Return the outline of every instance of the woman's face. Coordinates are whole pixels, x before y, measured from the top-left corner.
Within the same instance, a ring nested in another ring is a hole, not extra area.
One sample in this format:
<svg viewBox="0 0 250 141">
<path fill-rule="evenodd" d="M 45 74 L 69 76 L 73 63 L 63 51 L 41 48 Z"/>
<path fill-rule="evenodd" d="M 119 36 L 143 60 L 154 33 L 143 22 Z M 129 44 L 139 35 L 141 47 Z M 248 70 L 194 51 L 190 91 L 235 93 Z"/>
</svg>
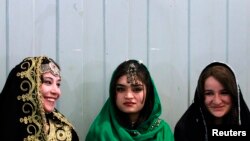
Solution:
<svg viewBox="0 0 250 141">
<path fill-rule="evenodd" d="M 127 82 L 127 77 L 128 76 L 124 75 L 118 79 L 116 86 L 116 104 L 119 110 L 120 110 L 125 113 L 129 114 L 129 116 L 132 120 L 135 119 L 135 121 L 138 117 L 140 112 L 144 106 L 146 97 L 146 86 L 140 81 L 138 81 L 138 83 L 134 85 L 130 83 Z"/>
<path fill-rule="evenodd" d="M 209 112 L 214 116 L 218 118 L 221 118 L 229 112 L 232 106 L 232 100 L 230 95 L 228 91 L 224 89 L 224 86 L 212 76 L 210 76 L 205 80 L 204 89 L 205 101 L 205 105 Z"/>
<path fill-rule="evenodd" d="M 43 81 L 40 87 L 40 91 L 43 97 L 43 107 L 45 111 L 45 112 L 49 113 L 53 111 L 55 107 L 57 99 L 59 98 L 61 94 L 60 85 L 61 81 L 61 77 L 59 76 L 55 76 L 51 74 L 53 73 L 48 72 L 46 73 L 44 73 L 42 77 L 43 77 Z"/>
</svg>

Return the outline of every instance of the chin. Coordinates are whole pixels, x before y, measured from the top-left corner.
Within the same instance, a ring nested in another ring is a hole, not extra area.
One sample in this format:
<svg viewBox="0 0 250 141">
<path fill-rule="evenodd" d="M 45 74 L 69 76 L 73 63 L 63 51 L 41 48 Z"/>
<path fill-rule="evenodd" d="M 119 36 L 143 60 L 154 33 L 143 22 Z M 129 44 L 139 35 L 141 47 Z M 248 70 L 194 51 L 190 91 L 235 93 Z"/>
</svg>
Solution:
<svg viewBox="0 0 250 141">
<path fill-rule="evenodd" d="M 131 111 L 127 111 L 123 113 L 131 114 L 135 114 L 139 112 Z"/>
<path fill-rule="evenodd" d="M 54 111 L 54 108 L 45 108 L 45 112 L 48 113 L 50 113 Z"/>
<path fill-rule="evenodd" d="M 226 113 L 213 113 L 214 116 L 218 118 L 222 118 L 225 114 Z"/>
</svg>

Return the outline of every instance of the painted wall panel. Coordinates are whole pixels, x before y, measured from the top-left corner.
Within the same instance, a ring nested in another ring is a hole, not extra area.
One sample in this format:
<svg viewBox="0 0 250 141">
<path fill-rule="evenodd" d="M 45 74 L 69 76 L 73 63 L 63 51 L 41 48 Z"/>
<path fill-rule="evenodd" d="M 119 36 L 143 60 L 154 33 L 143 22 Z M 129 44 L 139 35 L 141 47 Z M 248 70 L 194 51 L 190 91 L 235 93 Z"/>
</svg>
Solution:
<svg viewBox="0 0 250 141">
<path fill-rule="evenodd" d="M 59 60 L 62 70 L 62 74 L 63 78 L 62 83 L 62 92 L 63 94 L 58 105 L 59 110 L 63 113 L 69 118 L 72 123 L 75 127 L 77 132 L 79 135 L 80 140 L 83 140 L 84 126 L 84 118 L 87 111 L 83 111 L 83 107 L 85 107 L 85 97 L 86 93 L 84 91 L 84 87 L 83 87 L 85 83 L 83 73 L 86 68 L 84 68 L 84 61 L 83 56 L 85 53 L 83 43 L 84 43 L 83 39 L 84 35 L 83 30 L 83 1 L 67 1 L 59 1 L 58 5 L 59 11 L 58 31 L 59 33 L 58 38 L 59 50 L 58 54 L 59 56 Z"/>
<path fill-rule="evenodd" d="M 42 6 L 48 5 L 49 7 L 48 1 L 32 1 L 25 3 L 18 1 L 9 1 L 8 9 L 8 33 L 9 37 L 8 38 L 9 46 L 8 50 L 7 55 L 9 61 L 8 68 L 8 72 L 12 68 L 18 63 L 22 61 L 25 57 L 39 55 L 46 55 L 55 59 L 55 52 L 56 54 L 55 47 L 55 33 L 54 35 L 44 29 L 40 29 L 40 26 L 45 28 L 50 31 L 55 31 L 55 17 L 54 20 L 49 20 L 44 26 L 44 21 L 41 17 L 45 18 L 39 13 L 44 7 Z M 45 45 L 45 46 L 42 45 L 43 43 L 48 44 L 52 43 L 52 46 Z M 44 37 L 48 41 L 41 41 Z M 54 25 L 53 27 L 47 26 L 48 25 Z M 48 11 L 48 14 L 54 15 Z M 55 7 L 54 10 L 55 12 Z"/>
<path fill-rule="evenodd" d="M 128 2 L 128 42 L 127 40 L 128 44 L 127 50 L 128 54 L 128 59 L 135 59 L 140 60 L 144 63 L 147 64 L 147 59 L 148 51 L 147 47 L 148 31 L 147 27 L 148 25 L 147 21 L 148 19 L 147 11 L 148 5 L 147 1 L 143 0 L 137 0 L 135 1 L 131 0 L 129 1 Z"/>
<path fill-rule="evenodd" d="M 119 1 L 114 1 L 106 1 L 105 10 L 105 37 L 106 49 L 105 53 L 106 57 L 106 74 L 107 78 L 106 83 L 109 84 L 111 76 L 114 70 L 119 64 L 128 59 L 134 59 L 141 60 L 145 63 L 147 63 L 147 10 L 146 12 L 147 5 L 146 1 L 129 1 L 125 0 Z M 106 85 L 107 89 L 110 86 Z"/>
<path fill-rule="evenodd" d="M 33 47 L 34 41 L 34 24 L 34 15 L 35 13 L 33 5 L 35 3 L 30 2 L 14 1 L 9 1 L 9 5 L 8 9 L 9 9 L 8 19 L 9 25 L 8 24 L 9 30 L 9 51 L 7 55 L 7 56 L 9 60 L 8 68 L 8 72 L 12 68 L 18 63 L 25 57 L 28 56 L 33 53 L 35 48 Z"/>
<path fill-rule="evenodd" d="M 84 89 L 83 94 L 84 96 L 83 103 L 85 103 L 83 106 L 83 112 L 84 114 L 82 119 L 84 123 L 82 134 L 83 137 L 85 137 L 91 124 L 101 109 L 103 105 L 106 100 L 105 96 L 107 92 L 107 88 L 105 84 L 106 79 L 105 72 L 105 66 L 106 62 L 105 57 L 105 45 L 104 38 L 105 40 L 104 21 L 104 5 L 105 7 L 104 1 L 100 2 L 99 0 L 89 0 L 84 2 L 84 10 L 83 31 L 84 35 L 83 42 L 84 53 L 83 60 L 84 67 L 83 76 L 84 80 L 83 89 Z"/>
<path fill-rule="evenodd" d="M 227 44 L 226 40 L 227 34 L 226 36 L 227 30 L 227 18 L 226 16 L 227 4 L 225 0 L 219 1 L 214 0 L 206 1 L 202 1 L 196 0 L 190 2 L 190 31 L 189 35 L 190 41 L 190 51 L 189 49 L 190 55 L 190 83 L 189 81 L 190 87 L 190 103 L 192 102 L 199 75 L 204 67 L 213 61 L 222 61 L 227 62 Z"/>
<path fill-rule="evenodd" d="M 105 73 L 107 79 L 106 80 L 106 86 L 104 87 L 108 88 L 109 86 L 111 76 L 115 68 L 122 62 L 128 59 L 129 57 L 129 53 L 131 46 L 129 46 L 131 43 L 130 38 L 131 40 L 131 21 L 130 23 L 131 17 L 130 16 L 131 9 L 130 5 L 131 1 L 125 0 L 107 0 L 105 4 L 105 22 L 104 20 L 105 28 L 105 59 L 106 57 L 105 68 L 106 72 Z M 108 97 L 108 93 L 106 93 L 106 98 Z"/>
<path fill-rule="evenodd" d="M 104 19 L 103 15 L 104 7 L 104 2 L 102 3 L 98 2 L 98 0 L 94 1 L 90 0 L 87 2 L 90 3 L 85 5 L 85 9 L 87 9 L 87 12 L 85 16 L 85 25 L 86 25 L 84 29 L 86 34 L 85 39 L 84 45 L 86 57 L 85 58 L 85 66 L 87 66 L 85 71 L 85 75 L 86 84 L 88 84 L 84 87 L 86 90 L 86 94 L 89 99 L 86 98 L 84 102 L 89 104 L 88 105 L 90 106 L 85 105 L 86 120 L 84 120 L 89 122 L 86 125 L 87 128 L 85 128 L 83 133 L 87 134 L 88 129 L 95 118 L 101 109 L 102 106 L 106 100 L 105 94 L 107 93 L 107 88 L 105 84 L 106 79 L 105 72 L 106 72 L 105 67 L 106 62 L 105 57 L 105 44 L 104 40 L 105 35 L 104 26 Z M 93 107 L 95 107 L 94 111 Z M 91 7 L 88 6 L 91 5 Z M 91 95 L 88 94 L 91 93 Z M 92 14 L 95 13 L 94 15 Z"/>
<path fill-rule="evenodd" d="M 6 29 L 7 31 L 6 26 L 6 13 L 7 15 L 6 10 L 7 10 L 6 5 L 7 5 L 6 1 L 0 1 L 0 69 L 1 67 L 0 72 L 0 90 L 2 90 L 4 83 L 5 85 L 5 79 L 7 78 L 8 72 L 6 71 L 8 71 L 6 67 L 6 55 L 7 43 L 6 41 L 8 37 L 7 38 Z"/>
<path fill-rule="evenodd" d="M 4 85 L 6 77 L 10 70 L 25 57 L 37 55 L 46 55 L 56 60 L 62 68 L 62 96 L 58 103 L 57 108 L 72 121 L 82 141 L 85 137 L 90 125 L 101 109 L 108 96 L 109 83 L 114 69 L 122 62 L 128 59 L 140 59 L 148 67 L 150 71 L 158 90 L 162 105 L 162 113 L 161 118 L 165 119 L 173 129 L 177 121 L 192 101 L 199 74 L 206 65 L 214 60 L 228 62 L 236 71 L 246 101 L 250 106 L 250 96 L 248 95 L 250 78 L 249 71 L 250 64 L 249 49 L 250 20 L 249 16 L 250 2 L 246 0 L 231 1 L 225 0 L 191 0 L 193 1 L 165 0 L 106 0 L 102 1 L 96 0 L 52 0 L 33 0 L 25 1 L 11 0 L 7 1 L 3 0 L 0 3 L 0 69 L 0 89 Z"/>
<path fill-rule="evenodd" d="M 55 59 L 56 61 L 56 56 L 57 52 L 56 47 L 57 38 L 56 36 L 58 31 L 56 26 L 58 26 L 57 23 L 57 5 L 56 0 L 35 0 L 33 4 L 33 24 L 34 28 L 33 35 L 33 44 L 34 52 L 31 54 L 38 55 L 46 55 Z"/>
<path fill-rule="evenodd" d="M 173 129 L 175 124 L 180 117 L 187 108 L 188 88 L 187 82 L 188 74 L 188 57 L 187 34 L 188 29 L 187 16 L 187 3 L 184 2 L 156 0 L 158 1 L 151 1 L 149 5 L 149 57 L 148 55 L 149 62 L 149 67 L 156 84 L 161 101 L 162 105 L 162 118 L 166 120 L 170 125 Z M 183 103 L 180 107 L 179 103 Z"/>
<path fill-rule="evenodd" d="M 249 17 L 250 9 L 249 10 L 250 1 L 246 0 L 241 0 L 241 2 L 240 3 L 236 1 L 230 1 L 229 6 L 229 18 L 228 22 L 229 26 L 228 36 L 229 56 L 229 62 L 234 69 L 238 77 L 238 81 L 242 90 L 243 95 L 248 105 L 250 105 L 250 96 L 248 93 L 250 89 L 249 87 L 250 77 L 250 72 L 249 74 L 250 66 L 250 56 L 249 58 L 250 50 L 250 21 Z"/>
</svg>

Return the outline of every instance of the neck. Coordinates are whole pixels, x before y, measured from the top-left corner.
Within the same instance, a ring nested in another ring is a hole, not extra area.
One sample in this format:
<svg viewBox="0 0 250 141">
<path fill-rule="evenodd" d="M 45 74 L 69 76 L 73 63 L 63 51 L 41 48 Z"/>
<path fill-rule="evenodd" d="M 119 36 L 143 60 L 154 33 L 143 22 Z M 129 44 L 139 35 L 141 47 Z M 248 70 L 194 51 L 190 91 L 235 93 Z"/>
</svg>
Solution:
<svg viewBox="0 0 250 141">
<path fill-rule="evenodd" d="M 139 117 L 139 113 L 132 113 L 134 114 L 129 114 L 129 118 L 131 123 L 133 124 L 137 122 L 135 121 L 137 121 Z"/>
<path fill-rule="evenodd" d="M 223 122 L 222 118 L 215 118 L 214 122 L 217 126 L 218 125 L 222 124 L 222 120 Z"/>
</svg>

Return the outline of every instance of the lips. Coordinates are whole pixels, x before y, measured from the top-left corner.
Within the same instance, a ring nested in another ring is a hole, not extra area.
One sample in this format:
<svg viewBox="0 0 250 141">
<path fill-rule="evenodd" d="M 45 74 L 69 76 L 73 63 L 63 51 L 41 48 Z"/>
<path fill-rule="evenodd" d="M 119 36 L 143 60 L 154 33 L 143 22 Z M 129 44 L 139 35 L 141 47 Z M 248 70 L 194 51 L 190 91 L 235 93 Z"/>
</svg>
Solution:
<svg viewBox="0 0 250 141">
<path fill-rule="evenodd" d="M 55 99 L 51 98 L 47 98 L 46 100 L 51 102 L 55 102 Z"/>
<path fill-rule="evenodd" d="M 127 106 L 132 106 L 136 103 L 132 102 L 124 102 L 123 104 Z"/>
<path fill-rule="evenodd" d="M 223 111 L 224 109 L 224 107 L 222 106 L 218 107 L 213 107 L 211 108 L 215 111 Z"/>
<path fill-rule="evenodd" d="M 56 98 L 50 97 L 44 97 L 45 100 L 49 102 L 55 102 L 56 100 Z"/>
</svg>

